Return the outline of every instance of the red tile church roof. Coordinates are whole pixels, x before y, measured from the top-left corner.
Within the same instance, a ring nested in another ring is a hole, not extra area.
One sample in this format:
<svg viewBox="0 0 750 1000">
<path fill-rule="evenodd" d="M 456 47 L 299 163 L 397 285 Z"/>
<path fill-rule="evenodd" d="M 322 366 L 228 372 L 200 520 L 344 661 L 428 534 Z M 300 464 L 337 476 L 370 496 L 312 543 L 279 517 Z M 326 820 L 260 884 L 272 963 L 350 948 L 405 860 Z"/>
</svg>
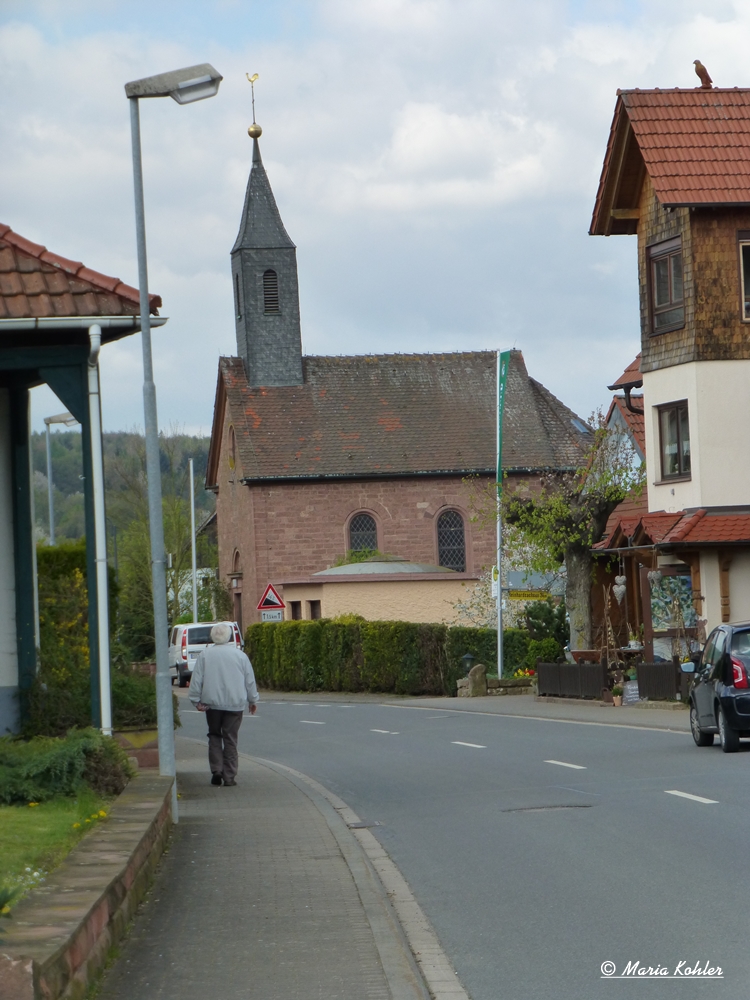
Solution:
<svg viewBox="0 0 750 1000">
<path fill-rule="evenodd" d="M 216 485 L 219 442 L 225 405 L 234 429 L 243 477 L 250 480 L 273 479 L 484 473 L 495 474 L 496 355 L 493 351 L 444 354 L 331 357 L 303 357 L 304 385 L 277 387 L 250 387 L 240 358 L 221 358 L 207 484 Z M 591 433 L 587 426 L 538 382 L 528 376 L 521 352 L 513 351 L 509 371 L 504 422 L 503 467 L 511 472 L 579 468 Z"/>
<path fill-rule="evenodd" d="M 123 283 L 120 279 L 107 276 L 49 251 L 44 246 L 36 244 L 12 231 L 8 226 L 0 223 L 0 318 L 10 319 L 55 317 L 139 315 L 139 290 Z M 151 312 L 157 314 L 162 303 L 159 295 L 150 295 Z"/>
</svg>

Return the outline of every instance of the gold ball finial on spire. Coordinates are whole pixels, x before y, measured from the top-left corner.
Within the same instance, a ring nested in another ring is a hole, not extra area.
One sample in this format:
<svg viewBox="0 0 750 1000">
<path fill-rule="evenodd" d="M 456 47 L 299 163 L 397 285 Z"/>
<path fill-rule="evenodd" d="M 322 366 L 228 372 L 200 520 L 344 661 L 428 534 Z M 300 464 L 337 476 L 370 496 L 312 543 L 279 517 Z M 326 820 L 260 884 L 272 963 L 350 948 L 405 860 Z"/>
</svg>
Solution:
<svg viewBox="0 0 750 1000">
<path fill-rule="evenodd" d="M 248 135 L 253 139 L 259 138 L 262 134 L 262 127 L 256 123 L 255 118 L 254 89 L 254 84 L 260 75 L 256 73 L 251 76 L 246 72 L 246 76 L 251 85 L 252 99 L 253 123 L 248 129 Z"/>
</svg>

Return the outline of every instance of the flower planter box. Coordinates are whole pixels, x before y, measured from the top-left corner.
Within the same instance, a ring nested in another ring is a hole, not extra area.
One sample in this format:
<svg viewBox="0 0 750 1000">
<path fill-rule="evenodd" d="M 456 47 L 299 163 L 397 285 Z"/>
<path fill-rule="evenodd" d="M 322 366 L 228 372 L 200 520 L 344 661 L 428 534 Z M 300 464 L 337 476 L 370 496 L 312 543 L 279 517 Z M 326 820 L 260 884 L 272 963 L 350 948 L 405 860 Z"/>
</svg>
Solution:
<svg viewBox="0 0 750 1000">
<path fill-rule="evenodd" d="M 114 731 L 113 736 L 117 743 L 124 748 L 128 755 L 137 759 L 139 768 L 159 768 L 158 733 L 157 728 L 136 728 Z"/>
</svg>

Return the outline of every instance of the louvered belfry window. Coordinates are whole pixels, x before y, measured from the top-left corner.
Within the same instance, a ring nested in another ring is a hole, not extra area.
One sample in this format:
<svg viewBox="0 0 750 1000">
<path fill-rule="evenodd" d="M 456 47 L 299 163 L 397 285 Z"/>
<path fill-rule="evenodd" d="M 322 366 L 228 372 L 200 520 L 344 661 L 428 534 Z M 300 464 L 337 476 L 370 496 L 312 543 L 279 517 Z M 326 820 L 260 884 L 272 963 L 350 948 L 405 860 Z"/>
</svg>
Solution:
<svg viewBox="0 0 750 1000">
<path fill-rule="evenodd" d="M 279 313 L 279 292 L 277 271 L 268 268 L 263 275 L 263 287 L 264 309 L 264 313 Z"/>
<path fill-rule="evenodd" d="M 354 516 L 351 521 L 349 528 L 350 544 L 349 546 L 351 551 L 373 550 L 377 550 L 377 529 L 375 520 L 370 514 L 362 513 Z"/>
<path fill-rule="evenodd" d="M 447 510 L 439 516 L 437 526 L 438 548 L 438 557 L 439 565 L 460 572 L 465 572 L 466 558 L 464 524 L 462 516 L 456 510 Z"/>
</svg>

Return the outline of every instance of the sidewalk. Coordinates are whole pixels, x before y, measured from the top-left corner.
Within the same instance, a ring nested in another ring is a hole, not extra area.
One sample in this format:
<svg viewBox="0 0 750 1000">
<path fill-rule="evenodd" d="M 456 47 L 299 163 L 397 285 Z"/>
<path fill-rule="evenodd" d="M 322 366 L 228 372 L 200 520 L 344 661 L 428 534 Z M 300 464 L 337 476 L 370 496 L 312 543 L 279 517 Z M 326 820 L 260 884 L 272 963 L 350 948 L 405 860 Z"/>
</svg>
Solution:
<svg viewBox="0 0 750 1000">
<path fill-rule="evenodd" d="M 241 755 L 237 788 L 211 787 L 205 744 L 177 737 L 180 822 L 147 901 L 115 965 L 104 978 L 99 1000 L 235 1000 L 427 1000 L 428 994 L 378 876 L 341 815 L 321 795 L 276 767 L 266 766 Z"/>
</svg>

